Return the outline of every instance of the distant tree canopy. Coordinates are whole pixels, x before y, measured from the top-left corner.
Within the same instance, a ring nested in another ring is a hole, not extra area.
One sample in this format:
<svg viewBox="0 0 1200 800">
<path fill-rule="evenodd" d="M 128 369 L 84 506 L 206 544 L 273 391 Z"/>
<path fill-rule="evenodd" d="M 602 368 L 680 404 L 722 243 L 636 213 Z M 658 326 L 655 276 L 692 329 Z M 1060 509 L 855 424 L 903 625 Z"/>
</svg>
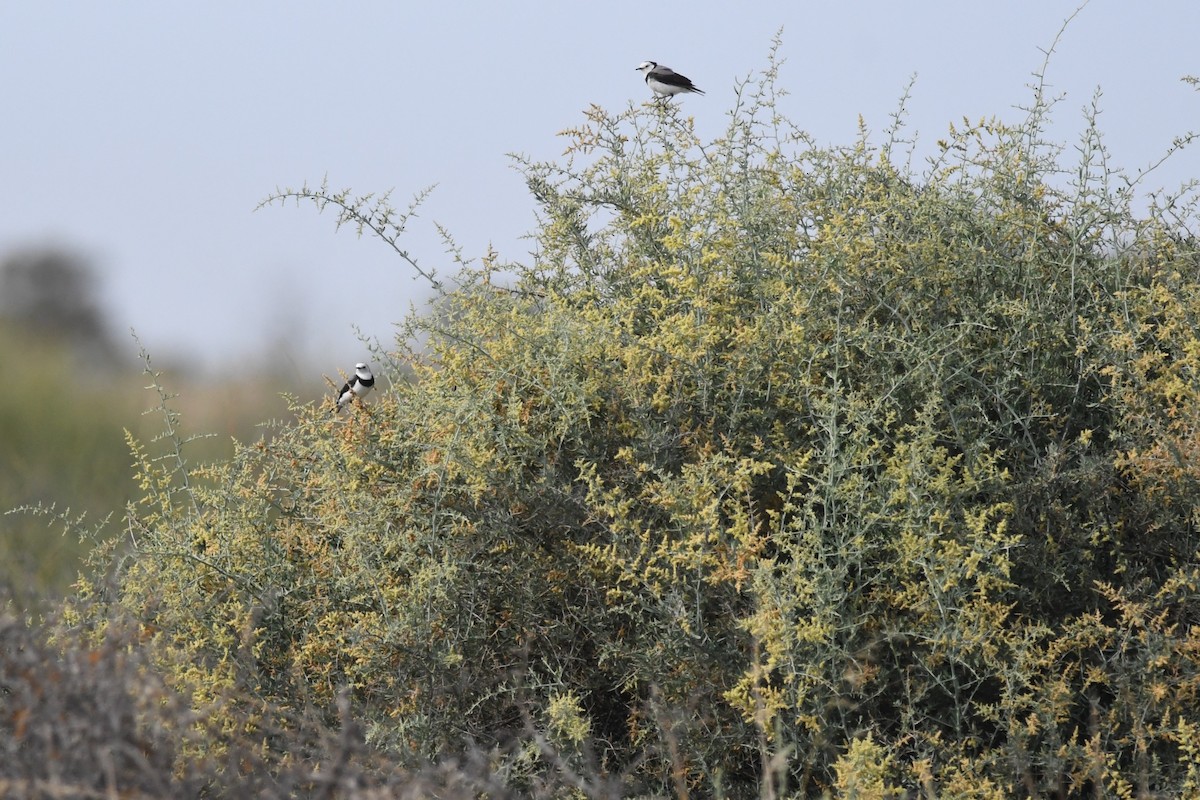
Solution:
<svg viewBox="0 0 1200 800">
<path fill-rule="evenodd" d="M 1112 170 L 1092 119 L 1079 149 L 1061 150 L 1043 137 L 1048 107 L 1039 93 L 1026 120 L 954 126 L 918 171 L 895 129 L 841 146 L 819 146 L 779 114 L 774 64 L 758 83 L 742 85 L 725 134 L 703 143 L 677 105 L 589 111 L 559 163 L 521 162 L 540 218 L 531 262 L 465 264 L 433 314 L 408 319 L 392 359 L 415 375 L 342 420 L 307 405 L 267 443 L 241 449 L 230 463 L 195 474 L 138 447 L 144 500 L 133 510 L 117 600 L 140 617 L 165 666 L 202 701 L 228 691 L 285 705 L 327 704 L 346 686 L 371 741 L 403 758 L 443 757 L 470 743 L 523 742 L 502 766 L 516 786 L 553 770 L 611 776 L 629 794 L 897 797 L 905 790 L 941 797 L 1196 795 L 1200 790 L 1200 530 L 1200 287 L 1193 197 L 1142 193 Z M 381 202 L 305 190 L 300 193 L 389 239 L 406 219 Z"/>
<path fill-rule="evenodd" d="M 0 259 L 0 319 L 15 329 L 40 339 L 50 339 L 69 346 L 85 357 L 102 360 L 105 367 L 115 363 L 117 351 L 108 319 L 98 297 L 97 279 L 91 266 L 78 254 L 55 248 L 31 248 L 12 252 Z"/>
</svg>

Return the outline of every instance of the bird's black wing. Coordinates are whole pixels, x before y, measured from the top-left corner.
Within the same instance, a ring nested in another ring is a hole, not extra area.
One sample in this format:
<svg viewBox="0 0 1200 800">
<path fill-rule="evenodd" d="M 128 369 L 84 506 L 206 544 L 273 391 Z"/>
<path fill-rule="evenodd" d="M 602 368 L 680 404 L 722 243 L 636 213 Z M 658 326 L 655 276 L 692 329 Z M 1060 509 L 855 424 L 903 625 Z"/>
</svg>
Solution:
<svg viewBox="0 0 1200 800">
<path fill-rule="evenodd" d="M 695 87 L 690 79 L 666 67 L 659 66 L 649 72 L 648 77 L 652 76 L 656 80 L 664 84 L 677 87 L 688 90 L 695 90 Z"/>
</svg>

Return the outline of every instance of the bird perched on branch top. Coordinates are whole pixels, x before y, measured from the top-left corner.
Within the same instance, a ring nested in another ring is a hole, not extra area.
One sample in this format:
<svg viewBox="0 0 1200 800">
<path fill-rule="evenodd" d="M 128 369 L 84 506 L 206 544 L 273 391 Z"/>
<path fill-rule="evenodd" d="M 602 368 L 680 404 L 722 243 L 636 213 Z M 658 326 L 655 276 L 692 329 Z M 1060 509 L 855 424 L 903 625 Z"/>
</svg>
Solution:
<svg viewBox="0 0 1200 800">
<path fill-rule="evenodd" d="M 652 61 L 645 61 L 634 69 L 644 74 L 646 83 L 652 90 L 656 96 L 664 99 L 677 94 L 689 92 L 703 94 L 705 93 L 696 87 L 691 80 L 667 67 L 658 64 Z"/>
<path fill-rule="evenodd" d="M 342 387 L 337 393 L 334 413 L 338 413 L 357 396 L 360 399 L 370 392 L 374 385 L 374 376 L 367 365 L 360 362 L 355 365 L 355 374 Z"/>
</svg>

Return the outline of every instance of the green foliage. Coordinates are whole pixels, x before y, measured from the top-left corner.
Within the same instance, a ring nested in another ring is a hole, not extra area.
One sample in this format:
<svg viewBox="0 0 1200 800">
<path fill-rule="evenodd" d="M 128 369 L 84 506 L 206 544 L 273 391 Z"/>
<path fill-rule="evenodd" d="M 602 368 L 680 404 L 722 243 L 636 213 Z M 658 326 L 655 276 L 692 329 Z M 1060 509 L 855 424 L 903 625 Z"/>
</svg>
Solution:
<svg viewBox="0 0 1200 800">
<path fill-rule="evenodd" d="M 0 394 L 0 588 L 25 600 L 42 593 L 62 594 L 76 577 L 92 542 L 73 534 L 75 529 L 87 528 L 120 509 L 132 491 L 122 425 L 136 414 L 136 400 L 127 392 L 113 389 L 94 374 L 79 375 L 64 347 L 31 338 L 0 322 L 0 363 L 25 366 L 24 371 L 7 373 L 12 389 Z M 45 514 L 5 513 L 17 508 L 41 509 Z M 80 513 L 83 508 L 90 512 L 86 520 Z"/>
<path fill-rule="evenodd" d="M 1091 117 L 1071 169 L 1042 135 L 1050 108 L 1039 92 L 1024 122 L 981 121 L 952 127 L 923 172 L 908 167 L 898 128 L 839 147 L 818 147 L 777 112 L 774 63 L 759 83 L 742 85 L 725 134 L 705 143 L 671 105 L 588 112 L 560 163 L 521 162 L 541 218 L 532 263 L 465 265 L 432 314 L 408 319 L 392 364 L 413 377 L 341 418 L 307 405 L 272 438 L 200 473 L 163 466 L 138 450 L 144 498 L 128 520 L 136 551 L 122 571 L 119 600 L 138 615 L 179 683 L 289 706 L 328 705 L 345 686 L 373 744 L 414 760 L 455 752 L 466 743 L 524 742 L 505 763 L 515 783 L 586 768 L 634 793 L 890 797 L 907 788 L 931 797 L 1178 793 L 1195 784 L 1200 669 L 1196 438 L 1200 425 L 1197 247 L 1186 232 L 1195 215 L 1190 195 L 1148 195 L 1149 211 L 1135 214 L 1136 183 L 1111 170 Z M 392 237 L 410 215 L 324 191 L 280 194 L 337 205 L 340 220 Z"/>
</svg>

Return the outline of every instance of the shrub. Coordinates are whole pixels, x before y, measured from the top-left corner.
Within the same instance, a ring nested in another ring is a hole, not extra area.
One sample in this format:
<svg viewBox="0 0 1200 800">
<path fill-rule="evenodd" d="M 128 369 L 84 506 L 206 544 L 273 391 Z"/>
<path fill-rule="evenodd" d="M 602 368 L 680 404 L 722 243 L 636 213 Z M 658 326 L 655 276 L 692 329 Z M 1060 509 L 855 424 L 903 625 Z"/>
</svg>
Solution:
<svg viewBox="0 0 1200 800">
<path fill-rule="evenodd" d="M 136 551 L 121 569 L 118 601 L 139 618 L 174 680 L 289 708 L 329 707 L 344 687 L 371 743 L 405 764 L 495 745 L 508 786 L 531 785 L 549 775 L 594 775 L 578 792 L 815 796 L 831 790 L 886 797 L 904 788 L 939 796 L 1178 792 L 1195 786 L 1198 586 L 1195 471 L 1197 250 L 1187 231 L 1191 195 L 1148 195 L 1148 212 L 1134 213 L 1137 183 L 1110 169 L 1092 118 L 1073 169 L 1042 136 L 1050 106 L 1038 91 L 1023 122 L 982 121 L 952 128 L 923 172 L 909 168 L 898 128 L 839 147 L 819 147 L 777 112 L 774 61 L 759 82 L 742 85 L 725 135 L 705 143 L 673 106 L 589 110 L 560 163 L 521 162 L 541 218 L 532 263 L 465 262 L 430 314 L 408 318 L 390 365 L 412 376 L 343 418 L 306 405 L 272 437 L 199 474 L 165 470 L 139 449 L 144 498 L 128 520 Z M 280 194 L 336 208 L 339 221 L 375 231 L 393 246 L 407 218 L 382 201 L 318 188 Z"/>
</svg>

